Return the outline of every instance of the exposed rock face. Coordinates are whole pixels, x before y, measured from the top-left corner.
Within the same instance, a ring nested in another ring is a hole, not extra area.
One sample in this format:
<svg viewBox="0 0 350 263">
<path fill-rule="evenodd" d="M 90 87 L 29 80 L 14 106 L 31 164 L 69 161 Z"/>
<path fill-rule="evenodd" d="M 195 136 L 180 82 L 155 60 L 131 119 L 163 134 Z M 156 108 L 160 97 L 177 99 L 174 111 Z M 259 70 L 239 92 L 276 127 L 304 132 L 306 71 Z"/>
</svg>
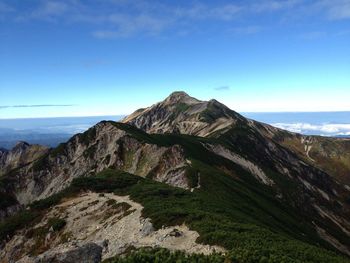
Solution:
<svg viewBox="0 0 350 263">
<path fill-rule="evenodd" d="M 165 182 L 171 185 L 185 188 L 189 188 L 187 180 L 185 175 L 185 171 L 188 166 L 185 159 L 183 150 L 179 145 L 175 145 L 168 147 L 164 147 L 154 144 L 145 143 L 136 139 L 129 133 L 119 128 L 113 122 L 101 122 L 83 134 L 74 136 L 71 140 L 48 153 L 39 160 L 30 164 L 25 166 L 9 176 L 12 181 L 12 185 L 7 187 L 7 191 L 12 190 L 20 204 L 27 204 L 37 199 L 45 198 L 66 188 L 74 178 L 94 174 L 110 167 L 132 173 L 143 177 L 148 176 L 153 178 L 158 181 Z"/>
<path fill-rule="evenodd" d="M 255 164 L 235 153 L 227 149 L 220 145 L 206 145 L 206 147 L 215 153 L 221 156 L 230 160 L 236 164 L 240 166 L 252 174 L 260 181 L 264 184 L 272 186 L 274 184 L 273 180 L 268 177 L 260 167 L 259 167 Z"/>
<path fill-rule="evenodd" d="M 6 262 L 36 262 L 55 262 L 59 263 L 82 262 L 100 262 L 100 260 L 124 253 L 129 247 L 163 247 L 172 250 L 182 250 L 190 253 L 207 254 L 226 251 L 222 247 L 197 244 L 196 239 L 200 236 L 197 232 L 189 230 L 185 225 L 176 226 L 155 230 L 149 218 L 142 218 L 142 211 L 143 207 L 126 196 L 119 196 L 112 194 L 100 195 L 96 193 L 86 193 L 66 201 L 52 208 L 39 223 L 13 237 L 0 252 L 0 257 Z M 49 219 L 54 217 L 64 218 L 66 224 L 64 228 L 59 231 L 48 230 L 44 237 L 35 236 L 30 237 L 29 233 L 45 227 Z M 44 247 L 46 252 L 40 253 Z M 30 251 L 33 256 L 27 256 Z"/>
<path fill-rule="evenodd" d="M 237 120 L 243 120 L 244 118 L 238 114 L 232 111 L 222 104 L 214 100 L 208 101 L 201 101 L 191 97 L 183 92 L 174 92 L 162 102 L 160 102 L 148 108 L 138 110 L 121 121 L 125 123 L 128 123 L 149 133 L 174 133 L 187 134 L 201 136 L 208 136 L 212 134 L 216 131 L 224 129 L 235 123 Z"/>
<path fill-rule="evenodd" d="M 47 147 L 39 145 L 31 145 L 25 142 L 19 142 L 10 150 L 0 149 L 0 179 L 5 174 L 14 169 L 18 169 L 27 165 L 31 163 L 47 153 L 49 150 Z M 0 221 L 5 218 L 9 216 L 13 215 L 19 211 L 23 207 L 17 201 L 9 185 L 4 185 L 2 188 L 0 185 Z M 1 203 L 2 200 L 5 203 Z"/>
<path fill-rule="evenodd" d="M 5 173 L 11 170 L 25 165 L 32 162 L 37 159 L 41 156 L 48 152 L 48 148 L 44 146 L 38 145 L 31 145 L 25 142 L 19 142 L 10 150 L 0 149 L 0 175 Z"/>
</svg>

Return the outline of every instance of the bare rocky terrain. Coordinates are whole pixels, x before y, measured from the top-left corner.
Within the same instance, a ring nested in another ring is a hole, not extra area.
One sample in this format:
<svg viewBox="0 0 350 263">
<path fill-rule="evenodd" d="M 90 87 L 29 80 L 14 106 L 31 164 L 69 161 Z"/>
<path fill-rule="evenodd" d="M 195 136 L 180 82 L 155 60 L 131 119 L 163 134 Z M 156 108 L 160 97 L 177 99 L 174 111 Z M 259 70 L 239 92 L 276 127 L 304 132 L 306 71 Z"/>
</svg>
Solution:
<svg viewBox="0 0 350 263">
<path fill-rule="evenodd" d="M 34 161 L 40 157 L 44 154 L 49 150 L 47 147 L 39 145 L 31 145 L 25 142 L 19 142 L 10 150 L 0 149 L 0 175 L 8 172 L 11 170 L 18 168 Z"/>
<path fill-rule="evenodd" d="M 142 217 L 142 205 L 132 201 L 128 196 L 119 196 L 112 194 L 100 194 L 88 192 L 77 197 L 66 200 L 50 209 L 50 210 L 40 222 L 13 237 L 0 252 L 0 262 L 45 262 L 57 255 L 63 254 L 88 245 L 95 244 L 101 248 L 99 255 L 102 260 L 123 253 L 130 248 L 149 247 L 163 247 L 172 250 L 178 249 L 190 253 L 209 254 L 213 252 L 225 252 L 223 248 L 216 246 L 203 245 L 195 242 L 199 235 L 196 231 L 192 231 L 185 225 L 166 227 L 155 231 L 150 219 Z M 51 218 L 63 218 L 67 224 L 57 232 L 52 228 L 45 229 Z"/>
</svg>

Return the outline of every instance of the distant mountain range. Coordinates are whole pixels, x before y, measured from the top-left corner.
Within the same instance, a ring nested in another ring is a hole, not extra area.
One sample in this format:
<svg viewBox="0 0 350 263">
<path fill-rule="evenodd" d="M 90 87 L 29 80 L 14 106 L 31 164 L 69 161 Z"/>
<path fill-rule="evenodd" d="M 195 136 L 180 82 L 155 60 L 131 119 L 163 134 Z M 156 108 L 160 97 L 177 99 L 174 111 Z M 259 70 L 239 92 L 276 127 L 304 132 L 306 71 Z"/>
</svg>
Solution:
<svg viewBox="0 0 350 263">
<path fill-rule="evenodd" d="M 245 117 L 215 100 L 200 101 L 183 92 L 174 92 L 163 101 L 144 109 L 139 109 L 119 122 L 101 121 L 83 133 L 77 134 L 55 148 L 50 149 L 36 145 L 18 144 L 13 150 L 0 150 L 0 237 L 1 243 L 0 258 L 5 262 L 151 262 L 165 257 L 187 262 L 350 262 L 350 139 L 302 135 L 274 127 Z M 182 253 L 171 253 L 179 249 Z"/>
</svg>

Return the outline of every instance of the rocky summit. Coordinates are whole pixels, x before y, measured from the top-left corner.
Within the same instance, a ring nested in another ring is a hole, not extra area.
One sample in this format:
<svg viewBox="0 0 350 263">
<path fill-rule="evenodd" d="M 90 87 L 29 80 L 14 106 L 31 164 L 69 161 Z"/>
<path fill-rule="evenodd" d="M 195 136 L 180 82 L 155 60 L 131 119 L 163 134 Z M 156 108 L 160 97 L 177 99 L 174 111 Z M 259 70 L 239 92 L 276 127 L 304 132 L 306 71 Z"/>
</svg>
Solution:
<svg viewBox="0 0 350 263">
<path fill-rule="evenodd" d="M 0 149 L 0 262 L 141 262 L 161 262 L 164 255 L 178 262 L 350 262 L 350 139 L 309 136 L 288 132 L 244 117 L 215 100 L 201 101 L 191 97 L 183 92 L 174 92 L 163 101 L 144 109 L 139 109 L 119 122 L 103 121 L 55 148 L 49 149 L 45 147 L 21 142 L 11 150 Z"/>
</svg>

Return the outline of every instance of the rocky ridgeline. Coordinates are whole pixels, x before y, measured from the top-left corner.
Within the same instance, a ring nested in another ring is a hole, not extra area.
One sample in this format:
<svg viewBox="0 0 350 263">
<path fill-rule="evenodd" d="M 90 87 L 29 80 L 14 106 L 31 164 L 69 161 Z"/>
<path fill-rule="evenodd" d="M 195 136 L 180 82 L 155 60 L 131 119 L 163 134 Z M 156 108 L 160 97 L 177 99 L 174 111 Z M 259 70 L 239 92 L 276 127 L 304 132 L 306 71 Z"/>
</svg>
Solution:
<svg viewBox="0 0 350 263">
<path fill-rule="evenodd" d="M 0 212 L 0 219 L 8 217 L 35 200 L 46 198 L 68 187 L 74 178 L 90 176 L 109 168 L 126 172 L 192 191 L 201 187 L 199 174 L 195 174 L 195 186 L 188 175 L 193 171 L 191 158 L 197 159 L 196 153 L 180 139 L 174 142 L 171 136 L 184 134 L 200 137 L 187 137 L 191 142 L 202 147 L 206 155 L 213 154 L 212 165 L 228 175 L 249 182 L 249 174 L 259 182 L 262 188 L 266 187 L 275 194 L 275 201 L 296 209 L 307 218 L 321 238 L 343 253 L 350 254 L 350 248 L 342 241 L 350 237 L 350 212 L 348 200 L 350 193 L 350 188 L 345 182 L 350 181 L 347 171 L 347 149 L 349 140 L 333 139 L 323 139 L 319 137 L 307 137 L 281 130 L 265 124 L 246 119 L 215 100 L 201 101 L 191 97 L 183 92 L 175 92 L 163 101 L 145 109 L 140 109 L 124 119 L 121 123 L 102 121 L 84 133 L 75 135 L 67 142 L 54 149 L 20 143 L 10 151 L 0 149 L 0 170 L 2 174 L 0 188 L 0 197 L 8 202 L 1 203 Z M 97 238 L 87 233 L 85 238 L 93 244 L 84 242 L 75 246 L 68 241 L 68 245 L 56 250 L 47 250 L 43 257 L 53 258 L 68 254 L 77 255 L 88 246 L 93 245 L 97 254 L 91 256 L 112 256 L 103 249 L 100 253 L 100 240 L 109 234 L 104 232 Z M 19 248 L 21 255 L 28 252 L 23 246 L 35 241 L 25 240 L 20 234 L 21 243 L 17 244 L 18 239 L 11 239 L 6 256 L 15 253 L 11 248 Z M 143 241 L 139 245 L 155 245 L 159 240 Z M 49 245 L 54 247 L 60 243 L 55 238 Z M 239 167 L 241 174 L 237 175 L 237 170 L 232 171 L 232 165 Z M 74 236 L 73 240 L 80 239 L 80 229 Z M 129 244 L 126 236 L 122 236 L 123 244 Z M 110 250 L 116 253 L 122 251 L 121 247 Z M 162 243 L 163 247 L 174 248 L 169 245 Z M 79 214 L 79 219 L 83 218 L 88 215 Z M 332 169 L 333 165 L 342 169 Z M 93 221 L 84 224 L 93 225 Z M 152 136 L 148 134 L 164 134 Z"/>
<path fill-rule="evenodd" d="M 23 167 L 8 175 L 12 182 L 3 190 L 15 195 L 20 204 L 27 204 L 35 200 L 45 198 L 66 188 L 74 178 L 91 175 L 108 168 L 118 169 L 144 177 L 149 176 L 155 180 L 167 183 L 174 186 L 185 188 L 189 188 L 185 173 L 188 166 L 184 156 L 183 150 L 180 146 L 176 145 L 169 147 L 164 147 L 153 144 L 144 143 L 134 138 L 133 135 L 120 128 L 113 122 L 101 122 L 83 134 L 76 135 L 66 143 L 61 145 L 47 153 L 42 155 L 39 159 Z"/>
<path fill-rule="evenodd" d="M 31 145 L 25 142 L 19 142 L 10 150 L 0 149 L 0 175 L 8 172 L 13 169 L 23 166 L 32 162 L 37 159 L 48 151 L 47 147 L 39 145 Z"/>
</svg>

